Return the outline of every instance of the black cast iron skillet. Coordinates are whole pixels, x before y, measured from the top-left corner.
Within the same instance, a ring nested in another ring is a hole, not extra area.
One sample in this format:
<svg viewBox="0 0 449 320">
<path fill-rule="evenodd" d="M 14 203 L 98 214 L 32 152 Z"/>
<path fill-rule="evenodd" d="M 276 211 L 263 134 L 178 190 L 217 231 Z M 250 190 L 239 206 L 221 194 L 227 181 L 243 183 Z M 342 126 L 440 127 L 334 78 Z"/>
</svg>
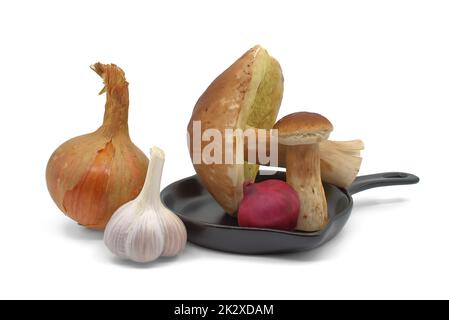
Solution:
<svg viewBox="0 0 449 320">
<path fill-rule="evenodd" d="M 203 247 L 221 251 L 245 254 L 267 254 L 309 250 L 318 247 L 331 239 L 342 230 L 350 215 L 353 205 L 352 195 L 367 189 L 386 186 L 413 184 L 419 182 L 419 178 L 411 174 L 395 172 L 358 176 L 353 184 L 347 190 L 328 184 L 324 184 L 325 191 L 328 205 L 329 223 L 325 229 L 317 232 L 293 232 L 267 229 L 239 227 L 236 219 L 226 214 L 207 191 L 203 187 L 196 176 L 189 177 L 167 186 L 161 193 L 161 198 L 166 207 L 178 214 L 185 224 L 188 232 L 189 241 Z M 262 181 L 268 179 L 278 179 L 285 180 L 285 172 L 278 172 L 274 175 L 259 175 L 255 181 Z"/>
</svg>

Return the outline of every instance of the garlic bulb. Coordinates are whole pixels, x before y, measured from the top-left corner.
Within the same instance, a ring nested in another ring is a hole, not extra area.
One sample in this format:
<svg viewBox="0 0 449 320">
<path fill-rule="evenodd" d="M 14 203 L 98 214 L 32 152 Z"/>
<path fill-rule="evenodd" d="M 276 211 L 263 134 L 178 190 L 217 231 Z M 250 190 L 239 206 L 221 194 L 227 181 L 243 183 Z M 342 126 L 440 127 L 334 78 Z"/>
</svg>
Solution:
<svg viewBox="0 0 449 320">
<path fill-rule="evenodd" d="M 163 205 L 160 199 L 160 189 L 161 177 L 165 158 L 162 150 L 156 147 L 152 147 L 147 176 L 142 190 L 138 197 L 134 200 L 125 204 L 116 211 L 110 220 L 106 227 L 104 239 L 106 246 L 117 256 L 139 262 L 149 262 L 154 260 L 161 256 L 174 256 L 180 253 L 184 249 L 187 239 L 186 229 L 182 221 L 172 212 Z"/>
</svg>

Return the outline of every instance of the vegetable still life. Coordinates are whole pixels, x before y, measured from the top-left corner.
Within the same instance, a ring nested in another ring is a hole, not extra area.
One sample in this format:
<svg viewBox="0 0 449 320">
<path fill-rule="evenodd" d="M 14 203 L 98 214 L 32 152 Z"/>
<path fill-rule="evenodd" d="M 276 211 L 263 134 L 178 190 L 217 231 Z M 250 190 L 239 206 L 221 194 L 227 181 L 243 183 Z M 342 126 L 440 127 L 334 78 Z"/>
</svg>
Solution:
<svg viewBox="0 0 449 320">
<path fill-rule="evenodd" d="M 100 94 L 106 93 L 106 103 L 103 124 L 95 132 L 74 138 L 61 145 L 51 156 L 46 169 L 47 186 L 53 200 L 63 213 L 85 227 L 104 231 L 104 242 L 107 248 L 118 257 L 142 263 L 150 262 L 162 257 L 179 255 L 185 247 L 187 240 L 198 245 L 215 250 L 245 254 L 263 254 L 309 250 L 324 244 L 341 231 L 351 214 L 353 203 L 352 195 L 369 188 L 417 183 L 419 178 L 411 174 L 396 172 L 357 176 L 362 163 L 361 153 L 365 146 L 361 140 L 335 141 L 328 139 L 336 127 L 325 116 L 312 112 L 298 111 L 277 119 L 283 97 L 284 79 L 280 63 L 260 46 L 255 46 L 245 53 L 212 82 L 196 103 L 187 127 L 189 153 L 196 175 L 172 183 L 160 192 L 165 155 L 162 149 L 153 146 L 149 159 L 130 139 L 128 124 L 129 92 L 124 72 L 117 66 L 97 63 L 91 67 L 103 80 L 104 87 Z M 259 170 L 260 165 L 285 168 L 285 172 Z"/>
</svg>

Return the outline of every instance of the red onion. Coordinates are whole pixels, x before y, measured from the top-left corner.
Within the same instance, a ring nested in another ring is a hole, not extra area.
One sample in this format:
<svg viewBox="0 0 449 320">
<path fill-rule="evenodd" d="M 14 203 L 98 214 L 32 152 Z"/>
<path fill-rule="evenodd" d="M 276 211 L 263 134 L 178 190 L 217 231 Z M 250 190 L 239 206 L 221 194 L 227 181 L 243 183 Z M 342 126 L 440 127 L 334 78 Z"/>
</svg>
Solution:
<svg viewBox="0 0 449 320">
<path fill-rule="evenodd" d="M 244 197 L 240 204 L 238 212 L 238 222 L 240 226 L 245 227 L 270 228 L 272 229 L 293 230 L 296 226 L 300 210 L 299 198 L 297 192 L 285 182 L 280 180 L 272 179 L 257 183 L 245 183 L 244 188 Z"/>
</svg>

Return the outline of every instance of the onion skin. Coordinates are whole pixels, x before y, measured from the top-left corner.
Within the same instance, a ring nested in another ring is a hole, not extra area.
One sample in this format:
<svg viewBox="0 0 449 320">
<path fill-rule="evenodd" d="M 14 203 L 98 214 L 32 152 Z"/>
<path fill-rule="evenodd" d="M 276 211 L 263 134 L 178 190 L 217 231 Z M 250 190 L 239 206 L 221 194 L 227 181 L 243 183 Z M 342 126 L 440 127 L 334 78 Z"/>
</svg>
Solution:
<svg viewBox="0 0 449 320">
<path fill-rule="evenodd" d="M 148 159 L 144 153 L 131 142 L 127 125 L 129 104 L 128 91 L 128 84 L 125 79 L 123 70 L 114 65 L 105 65 L 97 63 L 92 68 L 104 79 L 105 87 L 102 91 L 107 93 L 104 121 L 101 127 L 92 133 L 74 138 L 62 144 L 51 156 L 47 166 L 46 175 L 47 186 L 51 196 L 61 211 L 80 224 L 89 228 L 103 230 L 113 213 L 122 205 L 136 198 L 143 186 L 148 166 Z"/>
<path fill-rule="evenodd" d="M 244 197 L 240 204 L 238 212 L 238 220 L 239 226 L 244 227 L 264 228 L 284 230 L 288 231 L 293 230 L 296 226 L 300 211 L 300 204 L 298 196 L 295 190 L 284 181 L 273 179 L 257 183 L 246 183 L 244 186 Z"/>
</svg>

